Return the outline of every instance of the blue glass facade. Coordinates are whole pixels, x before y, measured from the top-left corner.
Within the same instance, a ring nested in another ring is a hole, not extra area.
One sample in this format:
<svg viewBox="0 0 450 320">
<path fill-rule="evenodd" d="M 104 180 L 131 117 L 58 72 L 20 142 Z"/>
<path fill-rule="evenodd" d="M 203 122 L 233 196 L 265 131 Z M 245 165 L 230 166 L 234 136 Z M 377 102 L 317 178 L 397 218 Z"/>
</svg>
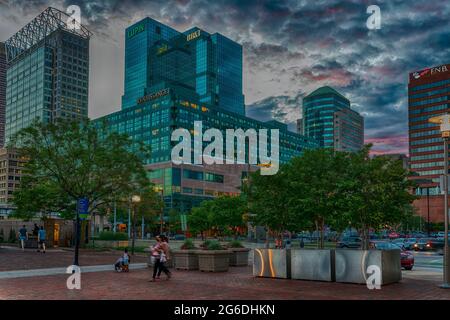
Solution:
<svg viewBox="0 0 450 320">
<path fill-rule="evenodd" d="M 89 40 L 63 30 L 57 30 L 33 47 L 15 59 L 9 62 L 7 71 L 6 112 L 6 138 L 7 142 L 20 129 L 27 127 L 36 119 L 46 122 L 51 122 L 57 119 L 77 119 L 88 118 L 89 48 Z"/>
<path fill-rule="evenodd" d="M 128 27 L 125 31 L 125 65 L 124 94 L 122 97 L 122 108 L 133 107 L 136 103 L 137 99 L 145 95 L 146 88 L 152 85 L 149 78 L 149 62 L 151 61 L 149 55 L 149 48 L 157 42 L 161 40 L 167 40 L 179 34 L 177 31 L 150 18 L 146 18 Z"/>
<path fill-rule="evenodd" d="M 146 18 L 126 29 L 125 52 L 125 90 L 122 100 L 122 108 L 129 108 L 136 104 L 137 99 L 150 92 L 152 87 L 158 86 L 161 81 L 184 87 L 195 92 L 199 101 L 243 115 L 245 114 L 244 99 L 242 92 L 242 46 L 218 33 L 210 34 L 197 28 L 193 28 L 181 33 L 150 18 Z"/>
<path fill-rule="evenodd" d="M 6 55 L 6 51 L 4 43 L 0 42 L 0 148 L 4 146 L 5 138 L 5 119 L 6 99 L 6 74 L 7 66 Z"/>
<path fill-rule="evenodd" d="M 362 148 L 364 141 L 364 125 L 363 118 L 356 112 L 350 109 L 350 101 L 335 90 L 326 86 L 316 90 L 303 99 L 303 129 L 305 135 L 318 141 L 321 147 L 332 148 L 339 151 L 356 151 Z"/>
</svg>

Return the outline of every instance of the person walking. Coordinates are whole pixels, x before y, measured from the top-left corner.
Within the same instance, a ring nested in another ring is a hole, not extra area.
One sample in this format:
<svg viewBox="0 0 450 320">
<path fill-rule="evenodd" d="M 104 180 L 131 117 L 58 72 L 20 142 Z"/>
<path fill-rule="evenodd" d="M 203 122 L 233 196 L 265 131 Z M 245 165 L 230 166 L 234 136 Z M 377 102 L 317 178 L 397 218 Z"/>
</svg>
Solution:
<svg viewBox="0 0 450 320">
<path fill-rule="evenodd" d="M 36 251 L 40 252 L 41 247 L 43 251 L 41 252 L 45 253 L 46 251 L 46 246 L 45 242 L 46 238 L 46 231 L 45 231 L 43 226 L 41 226 L 39 231 L 38 232 L 38 250 Z"/>
<path fill-rule="evenodd" d="M 156 281 L 156 277 L 160 264 L 160 259 L 162 250 L 161 245 L 161 239 L 160 235 L 155 237 L 156 241 L 156 244 L 151 247 L 151 261 L 153 265 L 153 275 L 151 280 L 148 280 L 152 282 Z"/>
<path fill-rule="evenodd" d="M 19 231 L 19 238 L 21 245 L 22 251 L 24 251 L 25 243 L 26 240 L 28 240 L 28 235 L 27 230 L 24 224 L 23 226 Z"/>
<path fill-rule="evenodd" d="M 163 272 L 167 275 L 167 280 L 171 278 L 172 274 L 171 273 L 168 269 L 165 264 L 170 258 L 170 247 L 168 243 L 168 239 L 165 235 L 161 235 L 161 252 L 157 277 L 159 279 L 162 271 Z"/>
</svg>

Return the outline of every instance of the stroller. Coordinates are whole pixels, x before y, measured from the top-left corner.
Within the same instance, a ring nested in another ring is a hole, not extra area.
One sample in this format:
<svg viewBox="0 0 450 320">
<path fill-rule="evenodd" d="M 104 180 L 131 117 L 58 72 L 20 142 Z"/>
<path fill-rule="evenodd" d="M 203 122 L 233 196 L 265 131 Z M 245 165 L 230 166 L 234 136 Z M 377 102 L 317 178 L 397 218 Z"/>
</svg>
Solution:
<svg viewBox="0 0 450 320">
<path fill-rule="evenodd" d="M 114 266 L 115 266 L 115 270 L 118 272 L 129 272 L 129 257 L 126 251 L 125 254 L 117 260 Z"/>
</svg>

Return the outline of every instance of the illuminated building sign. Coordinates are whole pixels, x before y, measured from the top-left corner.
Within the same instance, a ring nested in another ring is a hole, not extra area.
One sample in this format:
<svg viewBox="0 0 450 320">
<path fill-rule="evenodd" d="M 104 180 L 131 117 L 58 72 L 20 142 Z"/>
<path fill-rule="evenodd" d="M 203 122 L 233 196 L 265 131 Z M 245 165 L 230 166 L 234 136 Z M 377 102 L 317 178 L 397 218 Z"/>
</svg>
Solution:
<svg viewBox="0 0 450 320">
<path fill-rule="evenodd" d="M 190 41 L 200 36 L 201 32 L 201 30 L 197 30 L 197 31 L 191 33 L 187 35 L 187 41 Z"/>
<path fill-rule="evenodd" d="M 165 43 L 164 45 L 158 48 L 157 50 L 157 54 L 159 55 L 167 51 L 168 49 L 168 47 Z"/>
<path fill-rule="evenodd" d="M 148 101 L 153 100 L 158 98 L 169 94 L 169 88 L 167 88 L 154 93 L 150 94 L 138 99 L 136 103 L 141 104 Z"/>
<path fill-rule="evenodd" d="M 130 38 L 131 38 L 143 31 L 145 30 L 145 25 L 146 24 L 142 23 L 129 30 L 127 35 L 129 39 Z"/>
<path fill-rule="evenodd" d="M 434 75 L 447 72 L 449 71 L 450 65 L 440 65 L 442 66 L 434 67 L 430 68 L 414 72 L 410 74 L 410 79 L 412 80 L 416 79 L 416 80 L 424 77 L 428 77 Z"/>
</svg>

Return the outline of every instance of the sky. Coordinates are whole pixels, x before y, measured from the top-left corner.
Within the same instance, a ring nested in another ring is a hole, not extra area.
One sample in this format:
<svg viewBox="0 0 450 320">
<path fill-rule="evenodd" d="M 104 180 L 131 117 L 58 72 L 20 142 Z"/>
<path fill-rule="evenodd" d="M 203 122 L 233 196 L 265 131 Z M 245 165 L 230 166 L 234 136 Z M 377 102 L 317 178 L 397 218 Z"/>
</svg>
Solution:
<svg viewBox="0 0 450 320">
<path fill-rule="evenodd" d="M 51 6 L 65 11 L 69 5 L 78 5 L 81 9 L 82 23 L 94 33 L 90 43 L 90 82 L 89 115 L 93 119 L 120 109 L 120 100 L 123 93 L 124 63 L 124 31 L 127 26 L 148 16 L 182 31 L 196 26 L 211 33 L 219 32 L 243 45 L 244 58 L 244 91 L 247 115 L 260 120 L 274 119 L 287 123 L 292 130 L 301 114 L 302 98 L 320 86 L 330 85 L 351 100 L 351 107 L 365 117 L 365 143 L 373 143 L 373 153 L 408 153 L 407 98 L 408 73 L 420 69 L 450 63 L 450 1 L 398 0 L 379 1 L 301 0 L 272 1 L 266 0 L 138 0 L 112 1 L 102 0 L 88 1 L 0 0 L 0 41 L 6 40 L 47 7 Z M 381 29 L 370 30 L 365 23 L 370 15 L 367 11 L 368 5 L 378 5 L 381 13 Z"/>
</svg>

